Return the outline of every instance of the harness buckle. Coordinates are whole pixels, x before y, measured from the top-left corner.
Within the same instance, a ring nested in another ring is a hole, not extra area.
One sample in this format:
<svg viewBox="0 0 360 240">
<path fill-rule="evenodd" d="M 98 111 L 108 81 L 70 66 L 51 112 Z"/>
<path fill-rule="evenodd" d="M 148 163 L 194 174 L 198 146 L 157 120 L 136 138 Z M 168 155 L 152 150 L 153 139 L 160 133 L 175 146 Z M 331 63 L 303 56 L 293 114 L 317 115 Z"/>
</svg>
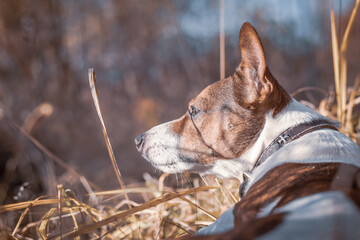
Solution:
<svg viewBox="0 0 360 240">
<path fill-rule="evenodd" d="M 278 144 L 282 146 L 286 144 L 290 139 L 291 141 L 291 138 L 289 134 L 283 134 L 279 136 L 277 142 Z"/>
<path fill-rule="evenodd" d="M 243 179 L 246 180 L 251 179 L 251 175 L 250 172 L 246 171 L 244 171 L 243 174 Z"/>
<path fill-rule="evenodd" d="M 239 191 L 240 200 L 245 194 L 245 190 L 248 184 L 249 184 L 249 180 L 251 179 L 251 173 L 248 171 L 244 171 L 243 174 L 243 181 L 240 186 Z"/>
</svg>

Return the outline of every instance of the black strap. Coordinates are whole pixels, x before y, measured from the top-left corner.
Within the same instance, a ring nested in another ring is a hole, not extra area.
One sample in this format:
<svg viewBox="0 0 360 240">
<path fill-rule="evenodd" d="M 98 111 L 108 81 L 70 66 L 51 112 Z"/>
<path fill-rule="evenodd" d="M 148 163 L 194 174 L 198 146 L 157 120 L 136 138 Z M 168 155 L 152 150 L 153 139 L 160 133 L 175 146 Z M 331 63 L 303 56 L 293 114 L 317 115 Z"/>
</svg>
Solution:
<svg viewBox="0 0 360 240">
<path fill-rule="evenodd" d="M 268 146 L 262 153 L 256 162 L 252 170 L 262 164 L 267 158 L 286 144 L 287 144 L 303 136 L 308 133 L 318 130 L 323 129 L 330 129 L 338 131 L 338 129 L 332 124 L 328 120 L 322 119 L 320 120 L 316 120 L 309 122 L 303 123 L 287 129 L 274 140 Z"/>
<path fill-rule="evenodd" d="M 308 133 L 318 130 L 323 129 L 330 129 L 338 131 L 338 130 L 329 120 L 323 119 L 315 120 L 310 122 L 302 123 L 295 126 L 289 128 L 272 141 L 262 153 L 256 162 L 254 166 L 251 171 L 251 172 L 257 167 L 263 163 L 269 157 L 275 152 L 281 148 L 285 145 L 303 136 Z M 244 180 L 240 187 L 240 196 L 243 197 L 245 189 L 248 183 L 250 178 L 250 174 L 245 171 L 244 174 Z"/>
</svg>

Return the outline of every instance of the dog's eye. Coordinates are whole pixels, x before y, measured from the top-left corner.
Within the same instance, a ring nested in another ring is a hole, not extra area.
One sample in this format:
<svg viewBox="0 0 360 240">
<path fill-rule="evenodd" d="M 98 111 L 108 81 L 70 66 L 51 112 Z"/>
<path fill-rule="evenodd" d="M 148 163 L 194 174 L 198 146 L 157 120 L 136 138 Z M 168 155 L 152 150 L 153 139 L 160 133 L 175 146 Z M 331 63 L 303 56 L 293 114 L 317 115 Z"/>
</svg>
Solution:
<svg viewBox="0 0 360 240">
<path fill-rule="evenodd" d="M 193 118 L 197 116 L 200 112 L 201 110 L 195 107 L 196 106 L 191 106 L 189 110 L 189 115 Z"/>
</svg>

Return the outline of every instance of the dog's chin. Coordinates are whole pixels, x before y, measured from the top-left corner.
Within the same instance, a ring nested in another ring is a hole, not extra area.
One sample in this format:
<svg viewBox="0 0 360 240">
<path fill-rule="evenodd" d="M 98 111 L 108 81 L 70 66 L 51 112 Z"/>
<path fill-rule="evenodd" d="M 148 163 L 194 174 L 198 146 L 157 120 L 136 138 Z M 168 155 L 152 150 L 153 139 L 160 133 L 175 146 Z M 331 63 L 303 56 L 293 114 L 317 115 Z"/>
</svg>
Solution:
<svg viewBox="0 0 360 240">
<path fill-rule="evenodd" d="M 166 161 L 161 161 L 161 163 L 158 162 L 150 159 L 144 156 L 145 159 L 155 168 L 163 172 L 175 174 L 176 173 L 186 173 L 188 172 L 193 173 L 197 173 L 201 174 L 207 172 L 211 166 L 203 164 L 190 162 L 184 162 L 180 160 Z"/>
<path fill-rule="evenodd" d="M 184 168 L 183 167 L 181 168 L 177 166 L 173 165 L 161 165 L 153 163 L 151 163 L 153 167 L 163 172 L 168 173 L 174 174 L 178 173 L 182 173 L 189 172 L 188 167 Z"/>
</svg>

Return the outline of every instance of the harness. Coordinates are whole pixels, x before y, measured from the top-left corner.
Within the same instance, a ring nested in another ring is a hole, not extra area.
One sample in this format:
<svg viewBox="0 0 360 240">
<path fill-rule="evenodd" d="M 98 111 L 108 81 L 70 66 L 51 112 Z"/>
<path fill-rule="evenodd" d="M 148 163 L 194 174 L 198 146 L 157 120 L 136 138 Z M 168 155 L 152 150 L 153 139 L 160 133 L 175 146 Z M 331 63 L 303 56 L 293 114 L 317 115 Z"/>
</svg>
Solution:
<svg viewBox="0 0 360 240">
<path fill-rule="evenodd" d="M 263 163 L 274 153 L 287 144 L 307 134 L 317 130 L 324 129 L 330 129 L 338 131 L 338 129 L 328 120 L 322 119 L 314 120 L 310 122 L 302 123 L 289 128 L 283 132 L 269 144 L 266 148 L 261 154 L 255 163 L 255 164 L 251 171 L 244 171 L 243 176 L 244 180 L 240 186 L 240 197 L 242 198 L 245 193 L 245 190 L 248 184 L 251 179 L 251 173 L 255 168 L 259 166 Z"/>
</svg>

